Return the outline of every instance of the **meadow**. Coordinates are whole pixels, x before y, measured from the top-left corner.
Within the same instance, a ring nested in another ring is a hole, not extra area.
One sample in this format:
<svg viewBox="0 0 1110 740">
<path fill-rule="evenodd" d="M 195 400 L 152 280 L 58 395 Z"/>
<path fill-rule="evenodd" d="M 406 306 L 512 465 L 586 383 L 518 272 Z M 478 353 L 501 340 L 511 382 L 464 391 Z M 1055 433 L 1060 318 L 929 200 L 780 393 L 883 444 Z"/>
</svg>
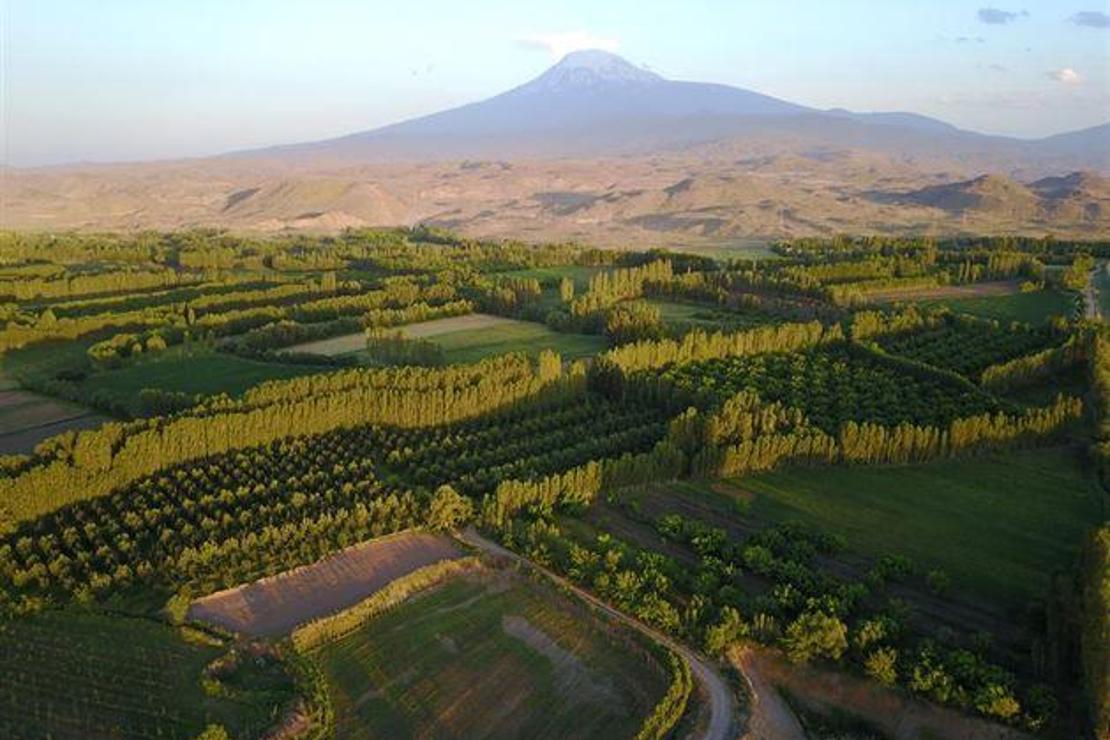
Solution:
<svg viewBox="0 0 1110 740">
<path fill-rule="evenodd" d="M 1070 316 L 1074 310 L 1074 301 L 1072 297 L 1058 290 L 1049 289 L 1041 291 L 982 297 L 931 299 L 916 302 L 924 308 L 944 307 L 958 313 L 965 313 L 984 318 L 1007 322 L 1018 322 L 1034 324 L 1044 323 L 1054 316 Z"/>
<path fill-rule="evenodd" d="M 504 738 L 631 737 L 666 689 L 666 676 L 633 637 L 623 635 L 544 585 L 505 574 L 457 578 L 370 621 L 354 633 L 322 647 L 313 657 L 322 667 L 333 698 L 338 735 L 346 737 L 473 737 Z"/>
<path fill-rule="evenodd" d="M 1073 565 L 1082 536 L 1105 517 L 1100 489 L 1093 476 L 1082 470 L 1075 450 L 1058 448 L 992 455 L 980 458 L 903 466 L 791 469 L 742 478 L 733 482 L 740 490 L 751 494 L 750 515 L 771 522 L 800 521 L 843 536 L 851 548 L 875 557 L 894 554 L 908 555 L 922 569 L 942 568 L 957 587 L 976 592 L 1016 610 L 1044 596 L 1052 575 Z"/>
</svg>

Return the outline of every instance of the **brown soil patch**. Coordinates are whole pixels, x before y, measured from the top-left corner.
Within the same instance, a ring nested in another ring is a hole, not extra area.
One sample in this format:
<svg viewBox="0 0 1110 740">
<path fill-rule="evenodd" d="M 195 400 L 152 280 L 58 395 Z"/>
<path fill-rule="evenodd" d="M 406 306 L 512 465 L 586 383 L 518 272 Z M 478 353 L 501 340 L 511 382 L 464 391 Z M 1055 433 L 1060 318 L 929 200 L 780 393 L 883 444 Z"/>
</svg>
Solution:
<svg viewBox="0 0 1110 740">
<path fill-rule="evenodd" d="M 189 618 L 211 623 L 236 632 L 256 636 L 273 636 L 286 634 L 299 625 L 352 606 L 394 580 L 422 567 L 444 560 L 460 557 L 461 551 L 453 541 L 443 536 L 417 532 L 406 532 L 356 545 L 316 563 L 204 597 L 193 602 L 188 613 Z"/>
<path fill-rule="evenodd" d="M 894 289 L 872 292 L 867 295 L 868 300 L 872 302 L 890 302 L 904 300 L 924 300 L 954 298 L 975 298 L 1008 295 L 1014 294 L 1020 291 L 1019 283 L 1015 281 L 999 281 L 962 285 L 956 285 L 916 288 L 910 289 Z"/>
<path fill-rule="evenodd" d="M 807 705 L 819 710 L 835 707 L 859 716 L 897 740 L 919 740 L 930 737 L 965 738 L 972 740 L 1021 740 L 1030 737 L 1014 729 L 932 704 L 883 687 L 871 681 L 849 674 L 790 663 L 776 653 L 760 649 L 749 649 L 735 652 L 731 657 L 755 683 L 755 677 L 769 684 L 784 688 Z"/>
<path fill-rule="evenodd" d="M 365 349 L 366 345 L 366 334 L 361 332 L 298 344 L 282 349 L 279 354 L 303 353 L 327 356 L 337 356 Z"/>
<path fill-rule="evenodd" d="M 419 338 L 435 336 L 459 331 L 481 329 L 505 325 L 515 325 L 521 323 L 517 320 L 497 316 L 479 313 L 437 319 L 398 327 L 404 336 L 408 338 Z"/>
</svg>

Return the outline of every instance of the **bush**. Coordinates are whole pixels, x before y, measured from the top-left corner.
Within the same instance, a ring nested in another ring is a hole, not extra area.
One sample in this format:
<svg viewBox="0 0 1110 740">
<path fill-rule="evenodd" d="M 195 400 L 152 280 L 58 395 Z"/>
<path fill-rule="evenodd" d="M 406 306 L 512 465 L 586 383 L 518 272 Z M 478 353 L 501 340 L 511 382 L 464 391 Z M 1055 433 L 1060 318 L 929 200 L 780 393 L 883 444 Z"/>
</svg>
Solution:
<svg viewBox="0 0 1110 740">
<path fill-rule="evenodd" d="M 885 686 L 893 686 L 897 680 L 897 663 L 898 653 L 896 649 L 888 647 L 875 649 L 866 659 L 864 665 L 865 673 L 874 680 Z"/>
</svg>

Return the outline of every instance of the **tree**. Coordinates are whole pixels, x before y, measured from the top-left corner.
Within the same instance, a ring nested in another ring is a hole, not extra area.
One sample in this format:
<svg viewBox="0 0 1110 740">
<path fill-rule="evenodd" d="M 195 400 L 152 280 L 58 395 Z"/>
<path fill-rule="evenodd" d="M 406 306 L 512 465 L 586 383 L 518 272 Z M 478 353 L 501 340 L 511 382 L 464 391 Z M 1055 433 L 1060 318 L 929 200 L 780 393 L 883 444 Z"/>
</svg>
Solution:
<svg viewBox="0 0 1110 740">
<path fill-rule="evenodd" d="M 567 303 L 571 302 L 574 298 L 575 294 L 575 284 L 573 279 L 569 277 L 564 277 L 560 282 L 559 290 L 562 302 Z"/>
<path fill-rule="evenodd" d="M 803 663 L 817 657 L 826 657 L 837 661 L 847 649 L 847 627 L 840 619 L 821 612 L 805 612 L 789 625 L 783 640 L 783 646 L 789 659 L 794 662 Z"/>
<path fill-rule="evenodd" d="M 442 485 L 436 491 L 431 500 L 427 518 L 428 526 L 432 528 L 445 531 L 455 529 L 464 524 L 472 518 L 474 511 L 472 502 L 458 493 L 449 485 Z"/>
</svg>

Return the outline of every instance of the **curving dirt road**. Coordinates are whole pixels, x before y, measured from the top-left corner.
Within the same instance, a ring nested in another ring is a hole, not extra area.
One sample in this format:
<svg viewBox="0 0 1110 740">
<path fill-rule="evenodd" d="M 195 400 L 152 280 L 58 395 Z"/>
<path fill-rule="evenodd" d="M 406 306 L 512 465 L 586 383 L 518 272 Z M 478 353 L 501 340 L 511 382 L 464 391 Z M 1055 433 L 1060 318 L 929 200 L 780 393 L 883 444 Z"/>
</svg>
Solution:
<svg viewBox="0 0 1110 740">
<path fill-rule="evenodd" d="M 563 587 L 568 588 L 580 598 L 682 656 L 688 663 L 694 676 L 708 696 L 710 712 L 709 722 L 702 736 L 703 740 L 725 740 L 735 737 L 734 721 L 736 710 L 732 692 L 728 684 L 716 669 L 702 660 L 696 653 L 667 636 L 614 608 L 555 573 L 520 556 L 483 537 L 471 527 L 459 535 L 463 542 L 484 551 L 528 565 Z"/>
</svg>

